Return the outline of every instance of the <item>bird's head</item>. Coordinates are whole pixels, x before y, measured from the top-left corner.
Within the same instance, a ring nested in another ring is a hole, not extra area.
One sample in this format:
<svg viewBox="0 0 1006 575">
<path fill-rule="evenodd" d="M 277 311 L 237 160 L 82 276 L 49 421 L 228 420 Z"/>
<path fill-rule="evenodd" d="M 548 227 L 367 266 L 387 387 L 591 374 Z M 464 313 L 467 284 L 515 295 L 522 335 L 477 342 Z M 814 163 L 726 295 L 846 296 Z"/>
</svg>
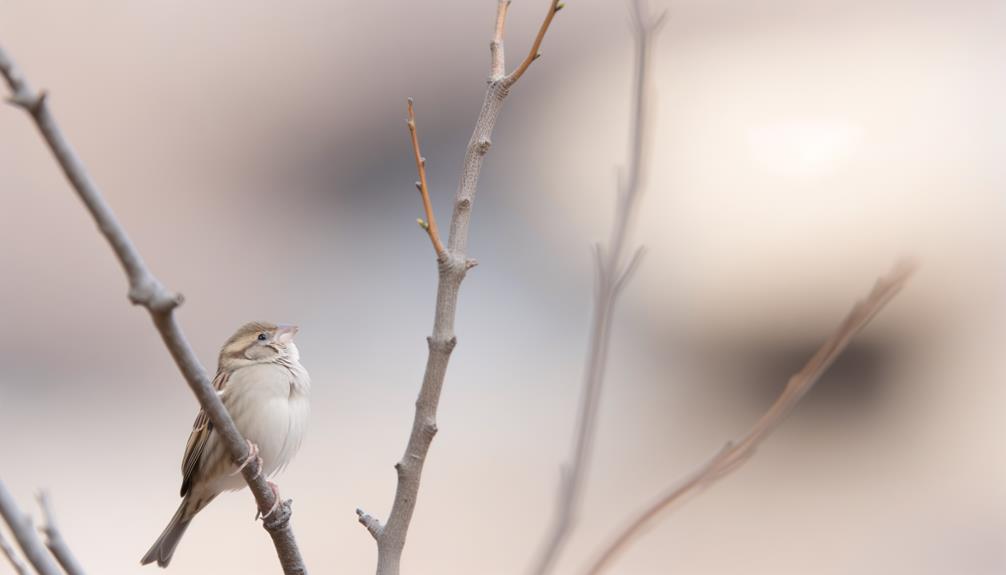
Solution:
<svg viewBox="0 0 1006 575">
<path fill-rule="evenodd" d="M 285 359 L 295 361 L 299 360 L 299 353 L 293 339 L 299 328 L 292 325 L 278 325 L 266 322 L 249 322 L 241 327 L 230 337 L 221 350 L 219 362 L 222 369 L 232 369 L 260 363 L 274 363 Z"/>
</svg>

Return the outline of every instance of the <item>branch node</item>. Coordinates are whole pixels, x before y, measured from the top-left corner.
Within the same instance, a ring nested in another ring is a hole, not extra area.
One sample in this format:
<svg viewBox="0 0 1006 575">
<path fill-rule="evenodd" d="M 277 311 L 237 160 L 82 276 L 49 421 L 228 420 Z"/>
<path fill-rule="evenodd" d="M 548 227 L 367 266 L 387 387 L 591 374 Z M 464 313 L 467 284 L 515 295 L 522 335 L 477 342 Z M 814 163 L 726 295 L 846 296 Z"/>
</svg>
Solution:
<svg viewBox="0 0 1006 575">
<path fill-rule="evenodd" d="M 423 428 L 424 433 L 431 439 L 436 435 L 438 431 L 438 427 L 435 421 L 429 420 L 424 423 Z"/>
<path fill-rule="evenodd" d="M 540 50 L 543 39 L 550 26 L 552 21 L 557 13 L 561 10 L 563 5 L 557 0 L 552 0 L 548 12 L 541 25 L 534 41 L 528 54 L 518 68 L 502 80 L 505 87 L 511 86 L 519 80 L 533 61 L 537 60 L 540 56 Z"/>
<path fill-rule="evenodd" d="M 33 116 L 37 115 L 44 105 L 47 97 L 47 92 L 43 91 L 34 94 L 26 89 L 22 89 L 17 91 L 14 95 L 6 99 L 9 104 L 21 108 Z"/>
<path fill-rule="evenodd" d="M 479 139 L 476 145 L 476 149 L 477 153 L 481 155 L 485 155 L 489 150 L 491 146 L 491 140 L 485 137 Z"/>
<path fill-rule="evenodd" d="M 457 341 L 457 337 L 452 337 L 448 340 L 436 339 L 431 336 L 427 337 L 428 346 L 431 351 L 437 351 L 445 353 L 451 353 L 456 345 Z"/>
<path fill-rule="evenodd" d="M 166 313 L 181 305 L 184 301 L 182 294 L 176 294 L 167 289 L 155 278 L 148 277 L 133 283 L 128 293 L 129 300 L 135 305 L 140 305 L 155 313 Z"/>
<path fill-rule="evenodd" d="M 466 271 L 471 269 L 477 266 L 478 265 L 478 261 L 474 259 L 467 259 L 465 263 L 465 265 Z"/>
</svg>

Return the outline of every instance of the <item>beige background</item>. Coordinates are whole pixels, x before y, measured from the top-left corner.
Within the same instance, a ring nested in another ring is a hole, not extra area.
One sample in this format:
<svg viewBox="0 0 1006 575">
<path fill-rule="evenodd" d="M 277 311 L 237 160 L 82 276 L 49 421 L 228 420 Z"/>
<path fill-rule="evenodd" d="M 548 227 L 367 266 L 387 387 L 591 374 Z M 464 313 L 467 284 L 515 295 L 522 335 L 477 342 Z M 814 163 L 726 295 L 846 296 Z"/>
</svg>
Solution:
<svg viewBox="0 0 1006 575">
<path fill-rule="evenodd" d="M 669 20 L 656 48 L 657 107 L 647 188 L 636 238 L 651 252 L 621 305 L 584 514 L 560 568 L 573 574 L 629 514 L 751 423 L 849 307 L 898 256 L 915 255 L 925 264 L 918 277 L 745 468 L 668 517 L 620 559 L 614 572 L 632 574 L 989 574 L 1006 572 L 1006 457 L 1003 384 L 1003 191 L 1006 187 L 1006 6 L 993 1 L 684 0 L 664 3 Z M 0 0 L 0 41 L 37 85 L 49 89 L 54 112 L 155 271 L 189 299 L 179 315 L 196 349 L 212 370 L 217 348 L 239 323 L 257 318 L 298 323 L 304 362 L 315 379 L 311 436 L 279 484 L 295 502 L 294 527 L 313 573 L 367 573 L 373 570 L 375 546 L 352 512 L 358 506 L 385 518 L 423 367 L 436 279 L 428 242 L 413 221 L 421 214 L 404 120 L 406 96 L 414 96 L 438 214 L 445 222 L 465 143 L 480 104 L 495 2 L 21 2 Z M 608 235 L 616 167 L 625 157 L 631 51 L 622 2 L 573 0 L 559 16 L 539 60 L 508 99 L 484 172 L 473 220 L 471 254 L 482 262 L 462 288 L 455 353 L 405 560 L 408 574 L 513 574 L 525 570 L 547 523 L 576 408 L 590 299 L 589 243 Z M 178 503 L 179 460 L 196 405 L 142 311 L 128 306 L 121 272 L 25 117 L 7 108 L 0 115 L 0 476 L 27 508 L 36 487 L 51 489 L 65 535 L 91 573 L 131 573 Z M 276 573 L 278 566 L 245 492 L 219 498 L 194 524 L 170 568 L 174 573 Z M 547 2 L 517 0 L 506 39 L 512 67 L 527 47 Z"/>
</svg>

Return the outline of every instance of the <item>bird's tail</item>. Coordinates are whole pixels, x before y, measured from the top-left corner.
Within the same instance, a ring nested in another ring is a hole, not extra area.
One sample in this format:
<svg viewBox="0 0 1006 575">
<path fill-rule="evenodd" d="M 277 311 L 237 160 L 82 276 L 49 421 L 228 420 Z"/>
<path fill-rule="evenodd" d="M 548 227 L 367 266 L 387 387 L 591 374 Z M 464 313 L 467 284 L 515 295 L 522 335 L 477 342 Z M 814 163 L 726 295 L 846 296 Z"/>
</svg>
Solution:
<svg viewBox="0 0 1006 575">
<path fill-rule="evenodd" d="M 178 509 L 160 536 L 141 560 L 141 565 L 145 565 L 156 561 L 159 567 L 167 567 L 180 540 L 195 515 L 212 499 L 194 501 L 189 497 L 184 497 Z"/>
</svg>

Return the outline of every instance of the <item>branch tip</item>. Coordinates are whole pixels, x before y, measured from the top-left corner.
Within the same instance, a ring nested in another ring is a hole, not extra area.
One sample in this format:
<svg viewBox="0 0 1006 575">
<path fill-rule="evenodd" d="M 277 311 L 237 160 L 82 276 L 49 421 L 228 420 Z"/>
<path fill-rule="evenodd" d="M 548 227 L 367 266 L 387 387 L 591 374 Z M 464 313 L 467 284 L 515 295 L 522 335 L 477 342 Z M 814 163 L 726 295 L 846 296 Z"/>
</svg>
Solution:
<svg viewBox="0 0 1006 575">
<path fill-rule="evenodd" d="M 358 522 L 365 526 L 369 533 L 377 540 L 379 539 L 383 530 L 383 527 L 380 521 L 376 518 L 368 514 L 358 507 L 356 513 L 358 517 Z"/>
<path fill-rule="evenodd" d="M 407 110 L 408 116 L 407 121 L 414 157 L 419 178 L 416 184 L 421 196 L 426 219 L 418 218 L 417 223 L 428 234 L 435 252 L 438 259 L 445 250 L 441 241 L 433 210 L 428 188 L 426 173 L 426 158 L 422 156 L 418 136 L 418 132 L 415 120 L 414 100 L 410 97 L 407 101 Z"/>
<path fill-rule="evenodd" d="M 517 69 L 503 79 L 504 86 L 508 87 L 511 86 L 521 78 L 531 64 L 540 57 L 540 48 L 546 34 L 556 14 L 561 10 L 564 5 L 557 0 L 552 0 L 548 11 L 539 28 L 538 32 L 526 57 Z"/>
</svg>

